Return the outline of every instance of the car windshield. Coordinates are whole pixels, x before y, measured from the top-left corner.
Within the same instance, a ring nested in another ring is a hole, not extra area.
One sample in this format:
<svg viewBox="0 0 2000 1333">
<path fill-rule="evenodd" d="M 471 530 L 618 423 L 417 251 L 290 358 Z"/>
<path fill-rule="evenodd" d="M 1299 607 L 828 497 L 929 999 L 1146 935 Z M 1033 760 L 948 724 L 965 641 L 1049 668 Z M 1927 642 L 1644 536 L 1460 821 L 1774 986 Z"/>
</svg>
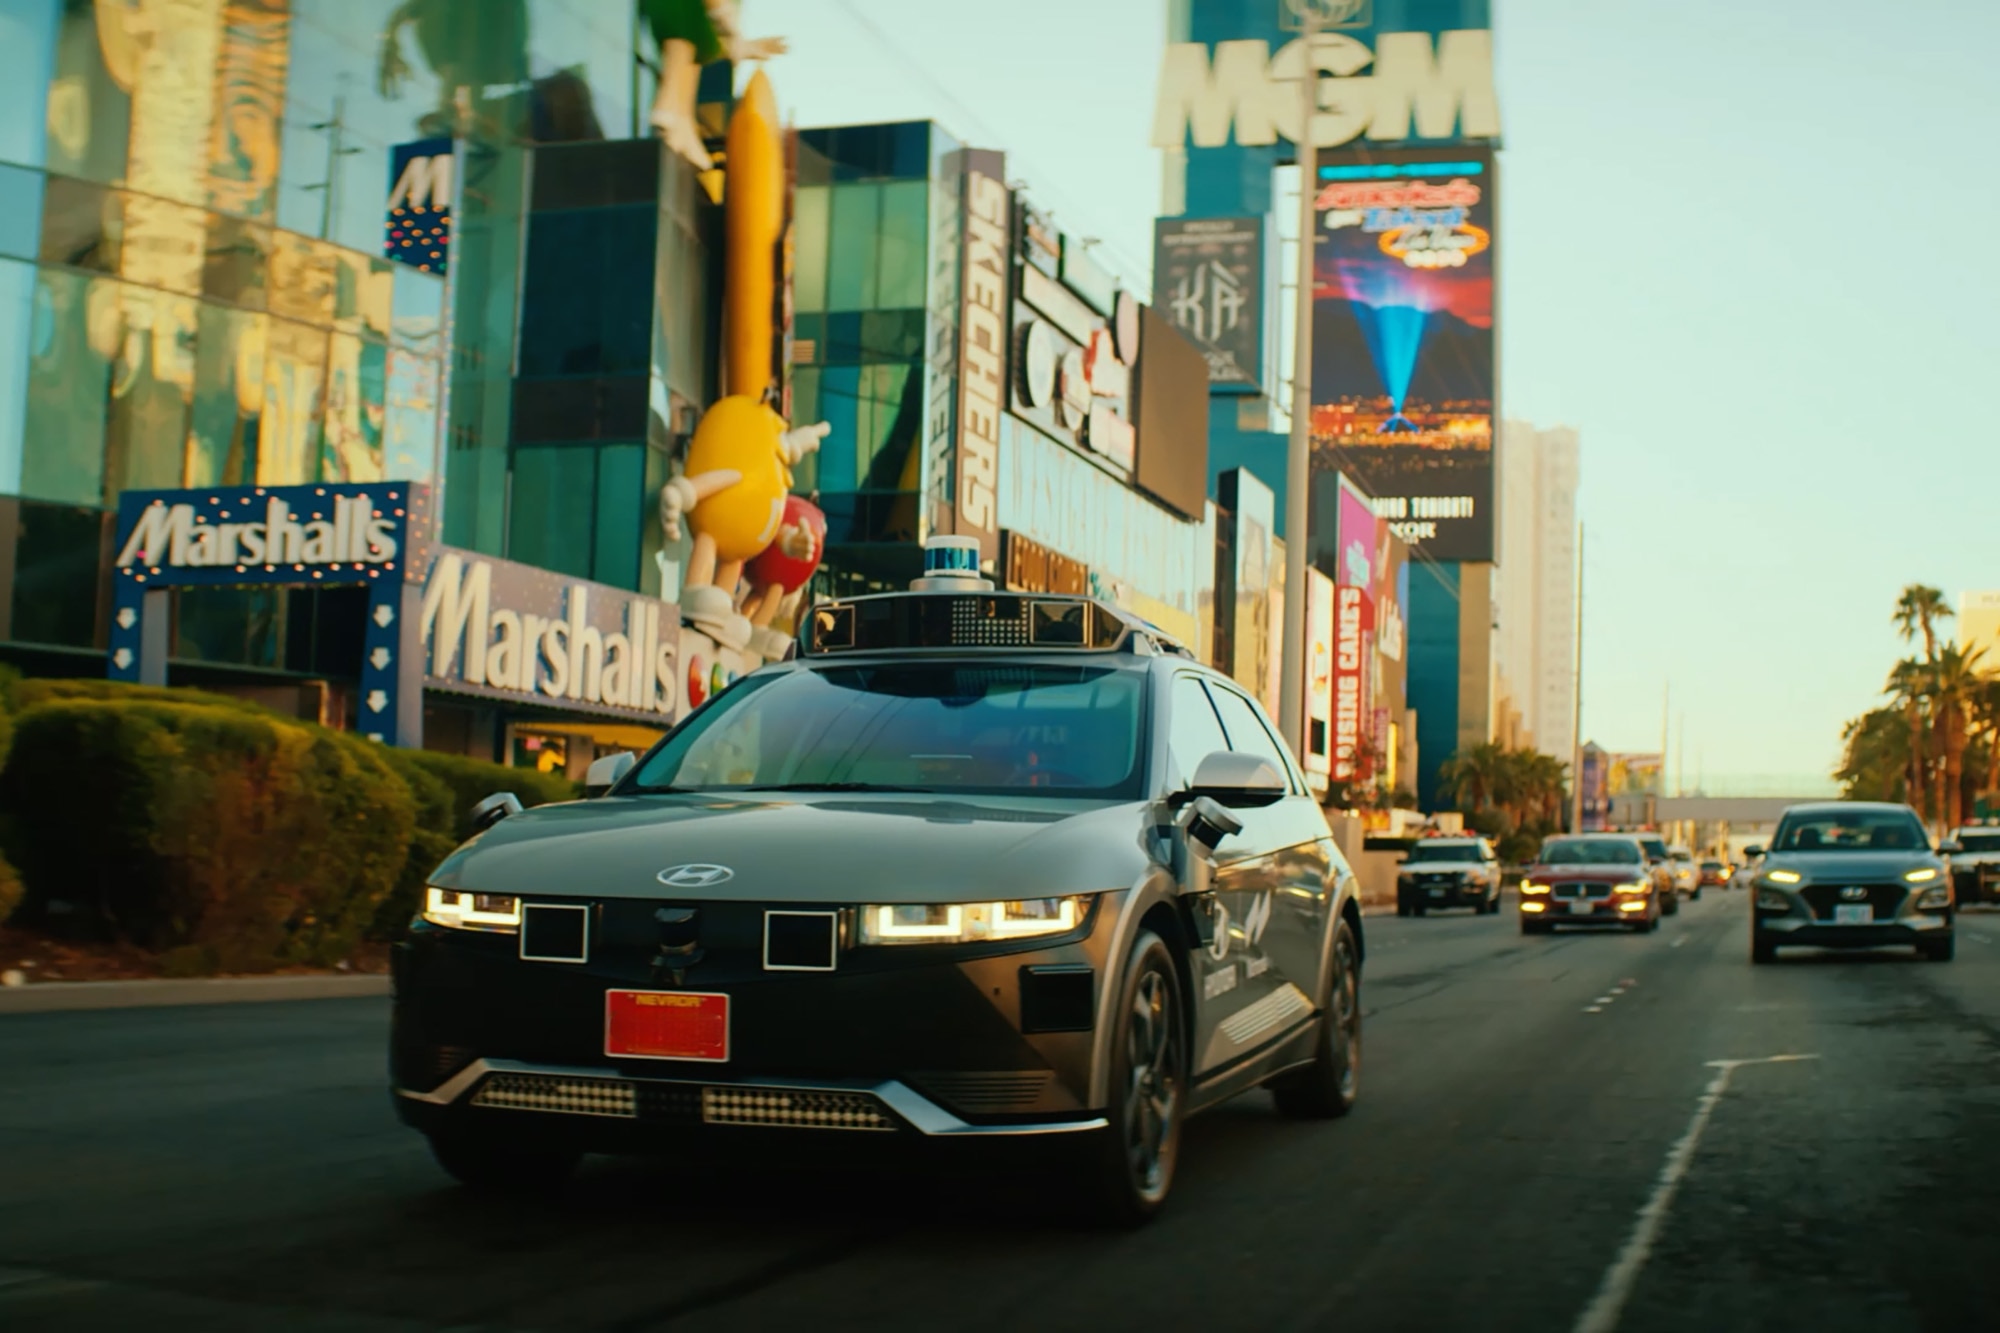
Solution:
<svg viewBox="0 0 2000 1333">
<path fill-rule="evenodd" d="M 748 679 L 694 716 L 642 761 L 623 791 L 888 790 L 942 793 L 1134 797 L 1139 790 L 1143 673 L 1088 665 L 899 664 L 808 669 Z"/>
<path fill-rule="evenodd" d="M 1409 862 L 1466 862 L 1480 860 L 1477 844 L 1465 842 L 1424 841 L 1412 846 L 1407 856 Z"/>
<path fill-rule="evenodd" d="M 1539 860 L 1540 864 L 1551 866 L 1639 864 L 1643 859 L 1639 848 L 1633 843 L 1612 839 L 1557 839 L 1544 844 Z"/>
<path fill-rule="evenodd" d="M 2000 830 L 1962 830 L 1955 839 L 1967 853 L 2000 852 Z"/>
<path fill-rule="evenodd" d="M 1666 859 L 1668 854 L 1662 840 L 1655 838 L 1642 838 L 1640 841 L 1648 856 L 1657 859 Z"/>
<path fill-rule="evenodd" d="M 1927 850 L 1928 842 L 1923 829 L 1911 813 L 1901 810 L 1877 811 L 1820 811 L 1789 816 L 1783 821 L 1773 844 L 1773 850 L 1783 852 L 1806 852 L 1818 850 Z"/>
<path fill-rule="evenodd" d="M 1722 869 L 1721 863 L 1713 860 L 1706 860 L 1701 863 L 1701 868 L 1705 871 L 1716 871 Z"/>
</svg>

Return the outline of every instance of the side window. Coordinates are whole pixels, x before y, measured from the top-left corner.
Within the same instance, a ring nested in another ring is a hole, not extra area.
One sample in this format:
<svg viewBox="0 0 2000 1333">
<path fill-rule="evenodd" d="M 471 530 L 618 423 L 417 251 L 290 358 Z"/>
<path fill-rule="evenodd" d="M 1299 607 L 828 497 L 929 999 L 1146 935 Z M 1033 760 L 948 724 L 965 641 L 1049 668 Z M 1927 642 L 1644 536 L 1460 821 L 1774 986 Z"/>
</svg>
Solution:
<svg viewBox="0 0 2000 1333">
<path fill-rule="evenodd" d="M 1214 689 L 1213 696 L 1233 750 L 1266 759 L 1286 782 L 1288 789 L 1296 787 L 1288 757 L 1254 707 L 1242 696 L 1228 689 Z"/>
<path fill-rule="evenodd" d="M 1181 783 L 1191 782 L 1198 765 L 1207 755 L 1230 747 L 1205 688 L 1196 676 L 1180 675 L 1174 678 L 1170 706 L 1169 751 Z"/>
</svg>

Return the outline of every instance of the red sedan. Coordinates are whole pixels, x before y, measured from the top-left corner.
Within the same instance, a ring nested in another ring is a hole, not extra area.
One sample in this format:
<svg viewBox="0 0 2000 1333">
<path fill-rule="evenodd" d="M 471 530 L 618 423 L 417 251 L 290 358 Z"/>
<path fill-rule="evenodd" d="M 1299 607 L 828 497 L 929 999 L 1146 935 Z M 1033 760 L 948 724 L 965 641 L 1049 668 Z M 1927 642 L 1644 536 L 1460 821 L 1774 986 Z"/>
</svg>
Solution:
<svg viewBox="0 0 2000 1333">
<path fill-rule="evenodd" d="M 1643 846 L 1633 835 L 1608 834 L 1559 835 L 1545 840 L 1535 863 L 1527 869 L 1520 890 L 1519 910 L 1522 934 L 1549 933 L 1559 926 L 1610 926 L 1641 932 L 1657 930 L 1662 909 Z"/>
</svg>

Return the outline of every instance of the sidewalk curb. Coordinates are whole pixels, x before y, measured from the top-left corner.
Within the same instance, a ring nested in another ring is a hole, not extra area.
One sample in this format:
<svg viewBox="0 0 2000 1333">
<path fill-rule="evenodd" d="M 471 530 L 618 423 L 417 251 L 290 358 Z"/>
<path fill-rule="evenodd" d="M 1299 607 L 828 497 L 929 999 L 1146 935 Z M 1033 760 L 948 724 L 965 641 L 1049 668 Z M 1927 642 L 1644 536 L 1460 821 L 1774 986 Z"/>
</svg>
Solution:
<svg viewBox="0 0 2000 1333">
<path fill-rule="evenodd" d="M 171 1006 L 191 1006 L 251 1002 L 387 996 L 391 991 L 391 979 L 385 974 L 331 974 L 302 976 L 88 982 L 44 982 L 21 987 L 0 988 L 0 1015 Z"/>
</svg>

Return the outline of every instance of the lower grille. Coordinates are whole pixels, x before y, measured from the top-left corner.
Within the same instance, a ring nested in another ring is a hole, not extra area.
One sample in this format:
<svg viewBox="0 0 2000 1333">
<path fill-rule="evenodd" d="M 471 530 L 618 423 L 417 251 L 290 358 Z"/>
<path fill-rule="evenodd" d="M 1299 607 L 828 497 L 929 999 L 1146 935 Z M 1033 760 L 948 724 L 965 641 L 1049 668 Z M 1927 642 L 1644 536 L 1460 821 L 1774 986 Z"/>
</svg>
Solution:
<svg viewBox="0 0 2000 1333">
<path fill-rule="evenodd" d="M 1848 886 L 1812 884 L 1800 891 L 1816 919 L 1830 921 L 1835 918 L 1835 907 L 1865 903 L 1872 907 L 1872 918 L 1878 922 L 1892 919 L 1902 906 L 1906 893 L 1902 886 L 1887 884 L 1857 886 L 1865 889 L 1865 898 L 1849 898 L 1842 896 Z"/>
<path fill-rule="evenodd" d="M 1563 898 L 1594 898 L 1607 896 L 1610 892 L 1610 886 L 1606 884 L 1572 883 L 1562 883 L 1554 886 L 1554 895 Z"/>
<path fill-rule="evenodd" d="M 931 1072 L 909 1076 L 908 1081 L 929 1096 L 962 1114 L 1003 1114 L 1034 1109 L 1053 1075 L 1045 1071 Z"/>
<path fill-rule="evenodd" d="M 473 1099 L 473 1105 L 508 1109 L 629 1118 L 637 1116 L 638 1100 L 633 1083 L 613 1080 L 503 1073 L 491 1076 L 482 1085 Z"/>
<path fill-rule="evenodd" d="M 476 1107 L 619 1118 L 672 1123 L 891 1131 L 897 1124 L 880 1101 L 869 1093 L 671 1083 L 535 1073 L 502 1072 L 487 1076 L 470 1101 Z"/>
<path fill-rule="evenodd" d="M 866 1093 L 803 1091 L 709 1086 L 702 1089 L 702 1117 L 707 1123 L 756 1126 L 778 1126 L 846 1130 L 894 1130 L 894 1123 L 876 1098 Z"/>
</svg>

